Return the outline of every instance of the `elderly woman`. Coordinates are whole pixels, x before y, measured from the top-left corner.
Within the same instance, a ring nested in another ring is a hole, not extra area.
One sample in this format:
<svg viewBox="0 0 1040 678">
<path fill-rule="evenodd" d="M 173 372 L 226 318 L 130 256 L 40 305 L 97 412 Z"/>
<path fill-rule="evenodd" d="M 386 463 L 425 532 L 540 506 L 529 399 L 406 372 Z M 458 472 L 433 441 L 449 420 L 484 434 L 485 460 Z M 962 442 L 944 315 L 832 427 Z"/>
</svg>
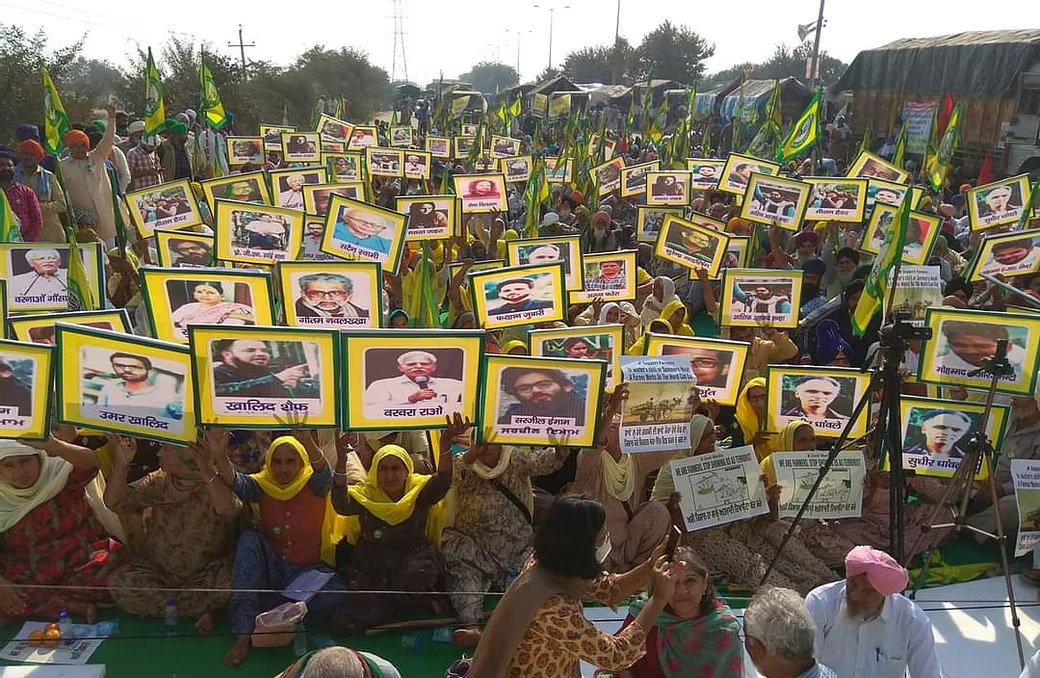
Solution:
<svg viewBox="0 0 1040 678">
<path fill-rule="evenodd" d="M 775 434 L 765 432 L 766 416 L 766 378 L 757 377 L 748 381 L 739 393 L 735 410 L 736 425 L 733 429 L 731 442 L 733 447 L 753 445 L 757 457 L 760 462 L 770 455 L 776 448 Z"/>
<path fill-rule="evenodd" d="M 109 577 L 123 562 L 123 545 L 107 536 L 89 503 L 85 490 L 98 474 L 98 458 L 93 451 L 52 437 L 45 443 L 28 445 L 12 440 L 0 440 L 0 532 L 3 538 L 0 553 L 0 611 L 6 619 L 28 617 L 55 619 L 62 610 L 85 617 L 88 623 L 96 621 L 96 605 L 109 599 L 106 587 Z M 46 588 L 19 589 L 19 585 L 48 586 L 71 585 L 70 589 Z"/>
<path fill-rule="evenodd" d="M 333 491 L 332 505 L 338 514 L 350 517 L 345 537 L 351 545 L 348 562 L 337 564 L 353 594 L 334 613 L 334 623 L 344 633 L 356 633 L 398 618 L 416 598 L 399 595 L 369 595 L 367 591 L 434 591 L 444 573 L 444 560 L 435 547 L 440 544 L 444 523 L 444 507 L 441 503 L 451 488 L 453 469 L 450 441 L 472 426 L 456 414 L 443 433 L 437 473 L 431 476 L 414 472 L 413 460 L 406 450 L 396 445 L 384 445 L 374 455 L 364 483 Z M 435 608 L 438 601 L 429 601 Z"/>
<path fill-rule="evenodd" d="M 228 606 L 231 594 L 212 591 L 229 591 L 232 581 L 232 562 L 241 503 L 217 483 L 218 475 L 213 462 L 213 454 L 227 455 L 228 432 L 213 430 L 207 433 L 204 440 L 189 449 L 165 444 L 159 450 L 160 469 L 128 485 L 127 472 L 137 453 L 135 442 L 127 437 L 109 436 L 115 450 L 112 470 L 107 479 L 104 497 L 106 505 L 113 511 L 134 515 L 150 510 L 146 530 L 133 563 L 117 571 L 109 581 L 114 601 L 125 611 L 143 617 L 162 617 L 166 600 L 174 598 L 179 614 L 197 619 L 196 626 L 200 633 L 209 634 L 214 630 L 214 614 Z M 168 589 L 190 589 L 171 594 Z"/>
</svg>

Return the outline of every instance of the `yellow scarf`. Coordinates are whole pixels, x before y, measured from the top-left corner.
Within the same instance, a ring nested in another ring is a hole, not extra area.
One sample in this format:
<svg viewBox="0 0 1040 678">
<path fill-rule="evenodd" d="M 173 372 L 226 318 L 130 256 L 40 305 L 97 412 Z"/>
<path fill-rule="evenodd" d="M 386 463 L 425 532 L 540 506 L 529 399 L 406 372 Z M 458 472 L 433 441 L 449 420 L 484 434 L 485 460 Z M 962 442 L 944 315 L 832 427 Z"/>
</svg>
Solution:
<svg viewBox="0 0 1040 678">
<path fill-rule="evenodd" d="M 635 486 L 635 477 L 634 460 L 630 454 L 622 454 L 621 461 L 615 461 L 612 455 L 604 448 L 601 453 L 604 488 L 609 495 L 622 502 L 626 502 L 632 498 Z"/>
<path fill-rule="evenodd" d="M 735 418 L 742 431 L 745 445 L 751 445 L 755 436 L 761 429 L 758 417 L 748 398 L 748 394 L 751 388 L 757 387 L 766 388 L 766 378 L 758 377 L 748 381 L 744 386 L 738 397 L 735 410 Z M 778 448 L 768 440 L 762 444 L 755 447 L 756 456 L 761 461 Z"/>
</svg>

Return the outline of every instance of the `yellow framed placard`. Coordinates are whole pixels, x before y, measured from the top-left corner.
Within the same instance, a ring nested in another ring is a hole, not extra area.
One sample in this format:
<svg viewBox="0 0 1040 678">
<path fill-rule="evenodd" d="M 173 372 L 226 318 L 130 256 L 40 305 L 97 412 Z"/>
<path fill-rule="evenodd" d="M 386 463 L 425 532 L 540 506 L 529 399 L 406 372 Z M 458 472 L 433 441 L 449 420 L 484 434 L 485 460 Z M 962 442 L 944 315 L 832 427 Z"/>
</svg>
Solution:
<svg viewBox="0 0 1040 678">
<path fill-rule="evenodd" d="M 647 173 L 656 171 L 660 169 L 660 161 L 655 161 L 624 167 L 621 171 L 621 179 L 620 188 L 622 197 L 629 197 L 640 196 L 646 192 L 647 186 Z"/>
<path fill-rule="evenodd" d="M 195 380 L 198 421 L 203 425 L 260 429 L 285 428 L 287 421 L 298 421 L 303 428 L 332 428 L 337 426 L 340 366 L 337 332 L 328 330 L 266 327 L 238 328 L 195 325 L 190 330 L 190 349 Z"/>
<path fill-rule="evenodd" d="M 720 325 L 730 327 L 749 327 L 770 326 L 776 328 L 797 328 L 801 296 L 802 271 L 788 270 L 738 269 L 726 269 L 722 281 L 722 296 Z"/>
<path fill-rule="evenodd" d="M 366 164 L 368 174 L 373 177 L 403 177 L 404 151 L 379 147 L 367 147 L 366 152 Z"/>
<path fill-rule="evenodd" d="M 685 212 L 683 208 L 652 207 L 640 204 L 637 208 L 637 227 L 636 232 L 637 242 L 656 243 L 661 226 L 666 216 L 671 215 L 675 217 L 682 218 Z"/>
<path fill-rule="evenodd" d="M 507 264 L 506 260 L 502 259 L 496 259 L 492 260 L 485 260 L 474 262 L 468 270 L 468 273 L 474 273 L 505 268 Z M 465 264 L 462 262 L 448 264 L 449 280 L 453 280 L 460 270 Z M 464 285 L 469 284 L 463 279 L 462 284 Z"/>
<path fill-rule="evenodd" d="M 281 146 L 283 162 L 288 163 L 305 163 L 320 162 L 322 149 L 319 132 L 311 132 L 295 131 L 281 134 Z"/>
<path fill-rule="evenodd" d="M 431 179 L 431 169 L 432 159 L 430 154 L 424 151 L 408 150 L 404 152 L 404 167 L 403 165 L 404 178 L 412 180 L 423 181 Z"/>
<path fill-rule="evenodd" d="M 476 140 L 474 136 L 462 135 L 453 137 L 453 157 L 456 159 L 463 160 L 468 157 L 471 149 Z"/>
<path fill-rule="evenodd" d="M 545 157 L 544 159 L 546 174 L 546 178 L 549 183 L 567 183 L 572 180 L 573 172 L 573 159 L 568 158 L 561 164 L 558 157 Z"/>
<path fill-rule="evenodd" d="M 79 311 L 20 316 L 9 319 L 9 324 L 14 337 L 17 341 L 56 346 L 56 324 L 60 322 L 65 324 L 88 327 L 119 333 L 133 334 L 129 313 L 125 308 L 93 311 Z"/>
<path fill-rule="evenodd" d="M 279 282 L 287 326 L 332 329 L 380 328 L 382 318 L 382 278 L 379 264 L 364 262 L 281 262 L 278 266 Z"/>
<path fill-rule="evenodd" d="M 970 189 L 965 194 L 966 204 L 972 230 L 977 231 L 1008 224 L 1018 224 L 1026 205 L 1029 201 L 1031 188 L 1028 174 L 1022 174 Z"/>
<path fill-rule="evenodd" d="M 866 209 L 868 214 L 872 214 L 875 205 L 888 205 L 897 208 L 901 207 L 906 191 L 911 189 L 908 185 L 875 179 L 868 179 L 868 185 Z"/>
<path fill-rule="evenodd" d="M 426 136 L 425 141 L 425 148 L 433 157 L 441 159 L 447 159 L 451 158 L 451 150 L 452 146 L 451 139 L 447 137 Z"/>
<path fill-rule="evenodd" d="M 980 430 L 985 410 L 985 405 L 965 402 L 955 402 L 919 397 L 903 396 L 900 402 L 901 411 L 903 468 L 924 476 L 953 477 L 967 451 L 967 444 L 973 433 Z M 994 404 L 990 413 L 985 432 L 994 449 L 1000 450 L 1010 418 L 1010 406 Z M 988 476 L 988 465 L 982 464 L 975 475 L 975 480 L 985 480 Z M 890 458 L 886 455 L 882 469 L 890 471 Z"/>
<path fill-rule="evenodd" d="M 1037 378 L 1038 355 L 1040 351 L 1040 315 L 1019 314 L 957 309 L 946 307 L 929 307 L 925 315 L 925 326 L 931 328 L 933 338 L 925 342 L 920 355 L 917 377 L 919 381 L 945 386 L 961 386 L 983 390 L 990 388 L 991 376 L 984 372 L 972 374 L 982 366 L 985 359 L 995 355 L 998 341 L 1007 340 L 1007 357 L 1014 374 L 998 379 L 996 392 L 1017 396 L 1028 397 L 1033 394 Z"/>
<path fill-rule="evenodd" d="M 729 233 L 726 222 L 714 218 L 706 214 L 691 210 L 685 218 L 692 223 L 707 227 L 713 230 Z"/>
<path fill-rule="evenodd" d="M 878 254 L 885 240 L 885 235 L 896 226 L 895 221 L 900 207 L 879 203 L 873 207 L 869 222 L 863 232 L 863 236 L 859 249 L 867 253 Z"/>
<path fill-rule="evenodd" d="M 134 336 L 61 323 L 57 327 L 57 351 L 62 357 L 62 367 L 57 379 L 58 406 L 57 411 L 59 421 L 77 426 L 184 445 L 194 442 L 198 437 L 191 359 L 187 347 Z"/>
<path fill-rule="evenodd" d="M 908 220 L 908 225 L 902 257 L 903 264 L 924 265 L 928 259 L 941 230 L 941 219 L 935 215 L 911 211 Z M 874 254 L 879 253 L 887 233 L 897 226 L 896 221 L 900 209 L 879 203 L 873 211 L 860 248 L 864 251 Z"/>
<path fill-rule="evenodd" d="M 717 188 L 726 160 L 716 159 L 691 158 L 686 160 L 687 166 L 687 170 L 691 171 L 691 189 L 697 191 L 711 190 Z"/>
<path fill-rule="evenodd" d="M 734 269 L 747 267 L 747 263 L 749 253 L 748 248 L 750 237 L 744 236 L 731 236 L 728 243 L 726 255 L 723 264 L 722 269 Z"/>
<path fill-rule="evenodd" d="M 458 201 L 454 195 L 446 195 L 412 195 L 405 197 L 397 197 L 395 201 L 395 210 L 407 217 L 406 240 L 411 241 L 444 240 L 455 235 L 458 216 Z"/>
<path fill-rule="evenodd" d="M 478 330 L 395 330 L 391 332 L 346 332 L 341 335 L 346 370 L 351 376 L 344 391 L 343 414 L 344 428 L 350 430 L 398 430 L 444 428 L 447 417 L 457 413 L 476 421 L 485 333 Z"/>
<path fill-rule="evenodd" d="M 6 314 L 29 312 L 52 311 L 67 311 L 69 307 L 68 290 L 69 256 L 70 245 L 66 243 L 0 243 L 0 278 L 6 281 Z M 106 277 L 103 264 L 102 243 L 79 243 L 87 281 L 94 298 L 102 304 L 106 298 Z"/>
<path fill-rule="evenodd" d="M 217 200 L 229 200 L 266 205 L 272 204 L 270 191 L 263 171 L 229 175 L 224 177 L 206 180 L 200 182 L 204 197 L 212 210 Z"/>
<path fill-rule="evenodd" d="M 267 271 L 222 269 L 166 269 L 145 267 L 140 270 L 142 290 L 153 336 L 159 340 L 184 344 L 188 339 L 188 327 L 194 324 L 221 325 L 231 327 L 255 325 L 272 325 L 274 320 L 271 275 Z"/>
<path fill-rule="evenodd" d="M 717 276 L 726 252 L 729 237 L 726 233 L 668 214 L 664 218 L 655 247 L 655 255 L 693 270 L 706 269 L 710 278 Z"/>
<path fill-rule="evenodd" d="M 647 191 L 646 204 L 652 206 L 685 206 L 689 204 L 690 198 L 690 173 L 686 171 L 670 171 L 652 171 L 647 173 L 645 178 Z"/>
<path fill-rule="evenodd" d="M 478 424 L 475 428 L 478 443 L 532 446 L 557 444 L 578 447 L 594 447 L 598 440 L 600 409 L 604 391 L 606 363 L 601 361 L 560 359 L 540 357 L 489 355 L 485 357 L 483 386 L 481 393 Z"/>
<path fill-rule="evenodd" d="M 414 142 L 414 129 L 410 126 L 405 125 L 403 126 L 394 126 L 390 128 L 390 143 L 391 147 L 400 148 L 408 148 L 413 146 Z"/>
<path fill-rule="evenodd" d="M 304 210 L 305 206 L 303 190 L 305 186 L 323 184 L 327 183 L 327 169 L 323 166 L 313 166 L 271 171 L 269 175 L 274 206 L 300 210 Z"/>
<path fill-rule="evenodd" d="M 563 264 L 566 284 L 569 291 L 582 290 L 584 282 L 580 236 L 560 236 L 506 241 L 506 253 L 510 266 L 542 265 L 559 262 Z"/>
<path fill-rule="evenodd" d="M 636 297 L 636 285 L 637 253 L 634 249 L 586 255 L 582 257 L 581 268 L 583 279 L 583 288 L 579 290 L 571 290 L 569 299 L 571 304 L 580 303 L 590 303 L 596 301 L 633 301 Z"/>
<path fill-rule="evenodd" d="M 304 210 L 307 214 L 311 214 L 323 217 L 327 215 L 332 196 L 337 195 L 363 201 L 364 197 L 364 183 L 357 181 L 350 182 L 315 184 L 308 184 L 303 187 Z"/>
<path fill-rule="evenodd" d="M 304 234 L 298 257 L 299 261 L 338 261 L 336 257 L 321 250 L 325 231 L 325 216 L 319 215 L 306 214 L 304 218 Z"/>
<path fill-rule="evenodd" d="M 813 366 L 806 368 L 791 366 L 769 365 L 766 372 L 767 388 L 767 431 L 780 432 L 792 421 L 802 419 L 810 423 L 818 437 L 839 437 L 852 416 L 855 406 L 864 395 L 870 383 L 871 375 L 855 369 Z M 849 438 L 854 440 L 867 434 L 869 415 L 869 408 L 864 407 L 851 428 Z"/>
<path fill-rule="evenodd" d="M 753 173 L 750 177 L 744 201 L 741 206 L 740 216 L 747 220 L 765 224 L 774 224 L 788 230 L 797 231 L 801 226 L 813 187 L 805 182 L 765 174 Z"/>
<path fill-rule="evenodd" d="M 182 179 L 177 181 L 154 186 L 128 193 L 127 198 L 131 218 L 141 239 L 151 237 L 156 229 L 186 229 L 203 223 L 202 215 L 195 195 L 188 180 Z"/>
<path fill-rule="evenodd" d="M 910 172 L 899 168 L 876 155 L 867 151 L 861 151 L 855 161 L 851 164 L 847 173 L 847 177 L 861 177 L 871 179 L 878 179 L 883 181 L 903 184 L 909 177 Z"/>
<path fill-rule="evenodd" d="M 372 126 L 360 126 L 355 126 L 350 138 L 350 140 L 347 146 L 347 151 L 358 150 L 363 150 L 369 147 L 378 146 L 378 131 L 376 127 Z"/>
<path fill-rule="evenodd" d="M 280 261 L 295 260 L 302 242 L 304 214 L 298 210 L 218 200 L 214 211 L 215 227 L 216 258 L 221 261 L 252 264 L 272 265 Z"/>
<path fill-rule="evenodd" d="M 863 221 L 866 209 L 869 180 L 864 178 L 820 177 L 806 177 L 801 180 L 812 187 L 809 201 L 805 214 L 805 220 L 818 221 L 859 223 Z"/>
<path fill-rule="evenodd" d="M 316 129 L 322 142 L 331 142 L 346 145 L 351 138 L 354 129 L 354 125 L 348 122 L 324 113 L 319 117 Z"/>
<path fill-rule="evenodd" d="M 328 153 L 323 152 L 322 163 L 326 167 L 328 180 L 333 183 L 362 182 L 365 180 L 363 156 L 360 152 Z"/>
<path fill-rule="evenodd" d="M 605 375 L 605 389 L 609 392 L 613 390 L 621 373 L 621 359 L 623 352 L 623 326 L 619 324 L 609 324 L 555 329 L 536 329 L 528 331 L 528 339 L 530 355 L 573 360 L 593 360 L 602 361 L 606 364 Z"/>
<path fill-rule="evenodd" d="M 621 179 L 622 171 L 626 166 L 623 158 L 617 157 L 606 161 L 590 169 L 589 172 L 591 179 L 598 189 L 598 197 L 604 196 L 621 187 Z"/>
<path fill-rule="evenodd" d="M 512 156 L 516 156 L 520 154 L 521 140 L 497 135 L 491 135 L 490 148 L 492 158 L 503 158 Z"/>
<path fill-rule="evenodd" d="M 509 183 L 527 182 L 531 176 L 533 160 L 532 155 L 523 155 L 500 158 L 498 162 L 498 169 L 505 174 L 506 180 Z"/>
<path fill-rule="evenodd" d="M 723 192 L 743 197 L 747 189 L 752 174 L 756 173 L 774 176 L 779 173 L 779 164 L 751 156 L 731 153 L 727 158 L 721 172 L 718 189 Z"/>
<path fill-rule="evenodd" d="M 154 235 L 158 266 L 166 268 L 188 268 L 213 267 L 218 265 L 214 258 L 214 237 L 206 234 L 182 231 L 175 231 L 155 230 Z"/>
<path fill-rule="evenodd" d="M 677 356 L 690 359 L 699 394 L 702 399 L 711 400 L 722 406 L 735 406 L 741 386 L 741 380 L 750 348 L 749 343 L 716 339 L 704 339 L 651 333 L 646 343 L 646 356 Z"/>
<path fill-rule="evenodd" d="M 262 167 L 265 161 L 265 154 L 263 137 L 259 136 L 239 136 L 225 138 L 228 163 L 231 168 L 235 169 L 247 166 Z"/>
<path fill-rule="evenodd" d="M 404 249 L 406 216 L 367 203 L 333 194 L 329 207 L 322 250 L 341 259 L 378 262 L 385 271 L 397 276 L 399 263 Z"/>
<path fill-rule="evenodd" d="M 275 125 L 259 124 L 259 133 L 263 140 L 265 150 L 281 152 L 281 136 L 283 132 L 295 132 L 297 127 L 284 125 Z"/>
<path fill-rule="evenodd" d="M 455 194 L 461 199 L 463 212 L 468 213 L 486 213 L 494 211 L 508 211 L 505 174 L 499 173 L 481 174 L 457 175 L 452 177 Z"/>
<path fill-rule="evenodd" d="M 984 281 L 982 274 L 1007 278 L 1026 276 L 1034 274 L 1040 269 L 1040 230 L 1036 229 L 1029 231 L 1020 231 L 985 236 L 978 252 L 972 262 L 968 278 L 970 282 Z"/>
<path fill-rule="evenodd" d="M 322 159 L 327 153 L 346 153 L 346 143 L 342 141 L 332 141 L 322 137 L 320 142 L 321 146 Z"/>
<path fill-rule="evenodd" d="M 564 320 L 567 316 L 566 286 L 562 263 L 515 267 L 469 273 L 469 288 L 473 298 L 473 310 L 478 321 L 485 329 L 493 329 Z"/>
<path fill-rule="evenodd" d="M 52 346 L 4 340 L 0 340 L 0 437 L 9 439 L 30 440 L 44 440 L 48 438 L 55 350 Z"/>
</svg>

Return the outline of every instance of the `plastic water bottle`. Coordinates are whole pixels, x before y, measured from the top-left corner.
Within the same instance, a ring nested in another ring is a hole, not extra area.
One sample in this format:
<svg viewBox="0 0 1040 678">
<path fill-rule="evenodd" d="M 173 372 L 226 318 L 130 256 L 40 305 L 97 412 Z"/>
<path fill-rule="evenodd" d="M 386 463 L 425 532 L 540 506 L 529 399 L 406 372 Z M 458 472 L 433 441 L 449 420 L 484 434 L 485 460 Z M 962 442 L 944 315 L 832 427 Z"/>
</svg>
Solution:
<svg viewBox="0 0 1040 678">
<path fill-rule="evenodd" d="M 62 643 L 68 645 L 72 643 L 72 624 L 68 613 L 65 609 L 59 612 L 58 622 L 59 628 L 62 638 Z"/>
<path fill-rule="evenodd" d="M 167 636 L 172 636 L 177 634 L 177 607 L 175 598 L 171 596 L 165 603 L 164 614 L 164 627 Z"/>
<path fill-rule="evenodd" d="M 417 632 L 410 634 L 405 634 L 401 636 L 401 644 L 402 648 L 409 649 L 418 652 L 422 651 L 425 643 L 422 633 Z"/>
<path fill-rule="evenodd" d="M 304 623 L 301 621 L 296 624 L 294 632 L 294 648 L 295 656 L 302 657 L 308 653 L 308 644 L 306 631 Z"/>
</svg>

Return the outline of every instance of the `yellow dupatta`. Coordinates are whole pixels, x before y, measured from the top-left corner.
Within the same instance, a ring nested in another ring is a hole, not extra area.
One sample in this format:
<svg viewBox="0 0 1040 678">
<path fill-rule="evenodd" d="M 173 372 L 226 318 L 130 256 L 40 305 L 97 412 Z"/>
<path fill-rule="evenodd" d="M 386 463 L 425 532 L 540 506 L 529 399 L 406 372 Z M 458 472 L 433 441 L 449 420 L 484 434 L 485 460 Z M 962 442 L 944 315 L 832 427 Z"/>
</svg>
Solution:
<svg viewBox="0 0 1040 678">
<path fill-rule="evenodd" d="M 813 428 L 811 423 L 803 419 L 797 419 L 788 423 L 780 435 L 776 446 L 774 452 L 787 452 L 794 451 L 794 438 L 797 431 L 803 427 L 807 426 Z M 767 477 L 767 488 L 777 484 L 774 461 L 771 454 L 760 462 L 760 472 Z"/>
<path fill-rule="evenodd" d="M 756 387 L 766 388 L 766 378 L 758 377 L 748 381 L 741 390 L 738 397 L 735 410 L 735 418 L 743 434 L 745 445 L 752 445 L 752 441 L 759 430 L 763 430 L 759 423 L 758 416 L 751 405 L 748 396 L 750 389 Z M 774 442 L 768 439 L 763 443 L 755 447 L 756 456 L 760 462 L 777 449 Z"/>
</svg>

